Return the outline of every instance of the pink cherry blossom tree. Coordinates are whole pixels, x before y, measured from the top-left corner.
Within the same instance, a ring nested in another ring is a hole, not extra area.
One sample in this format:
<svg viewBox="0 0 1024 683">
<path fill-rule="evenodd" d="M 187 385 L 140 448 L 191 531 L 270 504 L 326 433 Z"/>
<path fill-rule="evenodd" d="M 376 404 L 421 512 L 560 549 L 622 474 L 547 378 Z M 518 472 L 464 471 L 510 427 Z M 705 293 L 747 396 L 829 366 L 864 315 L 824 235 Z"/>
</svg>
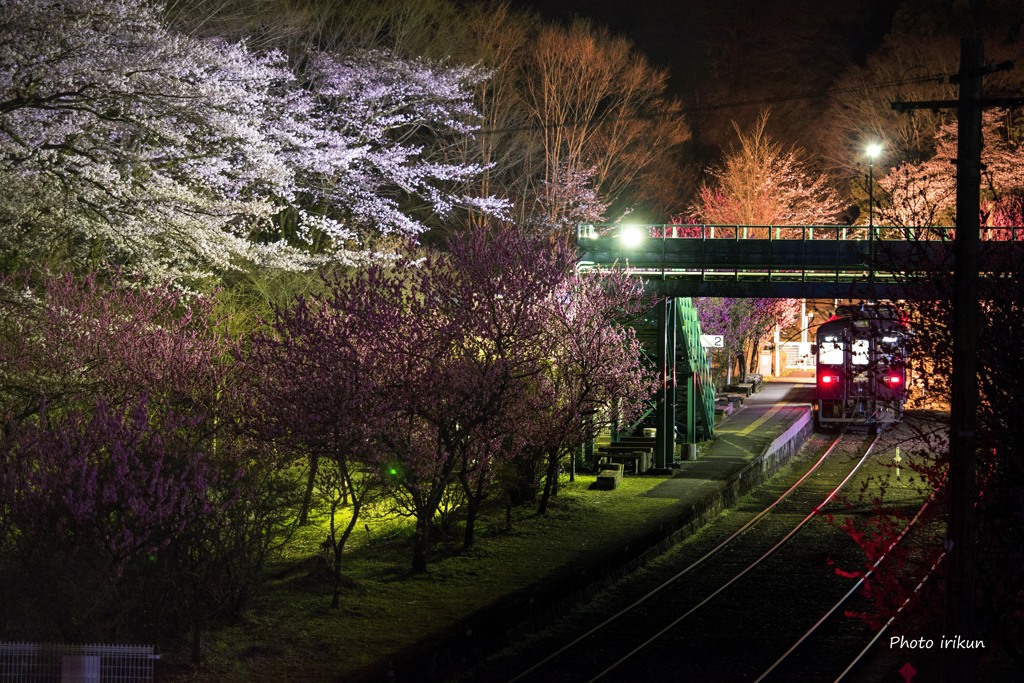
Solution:
<svg viewBox="0 0 1024 683">
<path fill-rule="evenodd" d="M 196 417 L 163 413 L 155 418 L 144 399 L 134 405 L 115 408 L 99 401 L 89 413 L 76 409 L 28 423 L 6 438 L 0 451 L 0 488 L 5 498 L 0 514 L 5 535 L 1 543 L 5 604 L 41 633 L 54 629 L 70 639 L 109 637 L 139 622 L 142 611 L 128 587 L 151 572 L 154 558 L 168 553 L 181 534 L 205 516 L 217 516 L 232 500 L 231 472 L 209 466 L 209 453 L 198 450 L 191 432 L 197 425 Z"/>
<path fill-rule="evenodd" d="M 755 367 L 762 342 L 777 324 L 783 328 L 799 314 L 799 303 L 797 299 L 755 298 L 733 298 L 711 297 L 694 299 L 694 303 L 697 309 L 702 329 L 711 333 L 723 335 L 725 347 L 723 354 L 727 359 L 725 383 L 731 383 L 733 366 L 738 364 L 739 377 L 744 377 L 750 367 Z"/>
<path fill-rule="evenodd" d="M 937 225 L 953 225 L 955 221 L 955 167 L 949 162 L 956 157 L 957 129 L 955 119 L 940 127 L 935 138 L 935 154 L 921 163 L 901 163 L 875 182 L 880 193 L 877 211 L 881 222 L 898 227 L 929 227 Z M 1011 112 L 990 108 L 983 113 L 983 139 L 982 160 L 983 164 L 981 222 L 987 229 L 987 237 L 997 239 L 1007 238 L 997 228 L 1014 224 L 1017 217 L 1012 208 L 1019 197 L 1024 196 L 1024 174 L 1021 170 L 1022 149 Z"/>
<path fill-rule="evenodd" d="M 0 394 L 7 414 L 19 421 L 37 413 L 40 405 L 46 405 L 50 411 L 93 404 L 98 396 L 116 409 L 145 397 L 148 404 L 180 408 L 184 406 L 213 407 L 223 383 L 224 367 L 217 362 L 226 347 L 214 327 L 211 299 L 189 298 L 167 284 L 150 288 L 139 287 L 133 279 L 117 277 L 106 285 L 93 275 L 80 280 L 69 275 L 47 279 L 38 294 L 9 278 L 2 283 L 4 316 L 0 336 L 0 354 L 4 359 L 0 373 Z"/>
<path fill-rule="evenodd" d="M 826 176 L 815 172 L 800 150 L 795 148 L 787 149 L 767 134 L 768 112 L 764 111 L 750 132 L 745 133 L 735 126 L 738 145 L 727 152 L 721 165 L 710 172 L 712 180 L 699 188 L 697 197 L 690 209 L 693 218 L 699 223 L 754 226 L 831 224 L 842 209 L 838 196 L 830 186 Z"/>
<path fill-rule="evenodd" d="M 225 360 L 229 346 L 216 334 L 208 300 L 187 298 L 171 287 L 144 288 L 120 280 L 101 286 L 95 277 L 80 281 L 65 276 L 44 282 L 39 294 L 14 289 L 5 281 L 0 349 L 4 424 L 0 471 L 6 503 L 0 510 L 0 526 L 7 534 L 0 543 L 18 561 L 14 585 L 29 586 L 24 595 L 53 595 L 56 600 L 41 607 L 40 624 L 53 619 L 70 638 L 89 634 L 72 632 L 99 617 L 94 602 L 106 599 L 111 621 L 93 623 L 94 629 L 117 629 L 158 609 L 134 610 L 130 591 L 122 594 L 123 587 L 165 566 L 167 583 L 182 588 L 184 566 L 171 558 L 181 559 L 187 539 L 211 538 L 236 514 L 246 470 L 233 428 L 236 403 Z M 196 614 L 224 607 L 197 602 L 186 592 L 174 594 L 174 602 Z M 215 563 L 227 575 L 238 568 L 237 556 L 219 556 Z M 68 584 L 62 570 L 77 565 L 79 580 Z"/>
<path fill-rule="evenodd" d="M 343 551 L 359 519 L 364 505 L 375 489 L 376 478 L 366 471 L 377 443 L 380 422 L 388 413 L 388 398 L 380 387 L 387 375 L 390 359 L 383 356 L 384 348 L 378 341 L 379 333 L 395 325 L 397 310 L 390 300 L 399 282 L 385 278 L 382 270 L 373 268 L 351 277 L 338 275 L 325 281 L 325 294 L 320 297 L 297 297 L 288 308 L 278 309 L 268 332 L 257 336 L 241 362 L 254 397 L 254 410 L 248 423 L 251 429 L 275 448 L 303 454 L 309 469 L 300 522 L 304 524 L 318 476 L 334 489 L 327 540 L 332 560 L 333 586 L 332 607 L 339 607 Z M 346 516 L 338 518 L 339 506 L 345 508 Z M 329 461 L 326 469 L 320 461 Z"/>
<path fill-rule="evenodd" d="M 611 419 L 630 419 L 654 394 L 657 380 L 653 369 L 645 364 L 640 343 L 630 322 L 652 306 L 653 301 L 644 295 L 642 281 L 620 270 L 606 272 L 570 273 L 545 304 L 547 358 L 531 389 L 528 413 L 532 417 L 524 427 L 527 431 L 527 442 L 533 453 L 544 455 L 542 470 L 545 483 L 538 509 L 538 514 L 545 514 L 550 497 L 557 493 L 558 472 L 563 457 L 595 435 L 594 431 Z"/>
<path fill-rule="evenodd" d="M 414 268 L 388 273 L 392 284 L 380 303 L 392 325 L 378 330 L 378 339 L 389 362 L 381 385 L 386 397 L 385 418 L 378 436 L 381 447 L 376 464 L 388 476 L 389 492 L 399 510 L 415 519 L 412 564 L 412 573 L 426 572 L 435 516 L 450 487 L 454 485 L 460 459 L 457 447 L 463 432 L 457 418 L 468 416 L 458 399 L 461 385 L 448 386 L 464 379 L 453 372 L 463 335 L 460 317 L 451 317 L 452 306 L 468 307 L 472 302 L 460 300 L 447 301 L 456 289 L 455 276 L 451 269 L 443 268 L 439 255 L 433 254 Z"/>
<path fill-rule="evenodd" d="M 435 415 L 432 419 L 452 423 L 446 432 L 452 436 L 449 447 L 460 456 L 457 477 L 466 497 L 465 547 L 473 546 L 475 522 L 481 503 L 490 494 L 499 473 L 508 471 L 507 462 L 520 456 L 521 426 L 519 411 L 527 384 L 542 371 L 546 351 L 544 306 L 563 281 L 572 259 L 565 245 L 506 226 L 476 229 L 449 242 L 448 263 L 458 279 L 448 300 L 454 304 L 448 315 L 461 321 L 463 335 L 451 364 L 451 376 L 446 386 L 450 397 L 446 411 Z"/>
</svg>

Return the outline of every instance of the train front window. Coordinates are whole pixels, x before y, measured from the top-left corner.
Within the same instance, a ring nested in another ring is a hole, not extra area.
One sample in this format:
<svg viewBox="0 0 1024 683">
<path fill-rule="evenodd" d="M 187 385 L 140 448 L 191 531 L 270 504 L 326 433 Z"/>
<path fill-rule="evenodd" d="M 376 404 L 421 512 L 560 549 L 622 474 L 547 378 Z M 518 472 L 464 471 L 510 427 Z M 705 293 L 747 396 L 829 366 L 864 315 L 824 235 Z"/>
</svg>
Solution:
<svg viewBox="0 0 1024 683">
<path fill-rule="evenodd" d="M 819 345 L 818 364 L 823 365 L 843 365 L 843 343 L 835 337 L 825 337 Z"/>
<path fill-rule="evenodd" d="M 869 356 L 870 342 L 866 339 L 858 339 L 853 341 L 851 348 L 851 361 L 852 365 L 867 365 L 869 362 Z"/>
<path fill-rule="evenodd" d="M 902 351 L 901 338 L 897 335 L 893 334 L 884 335 L 875 342 L 880 361 L 889 364 L 895 364 L 902 361 Z"/>
</svg>

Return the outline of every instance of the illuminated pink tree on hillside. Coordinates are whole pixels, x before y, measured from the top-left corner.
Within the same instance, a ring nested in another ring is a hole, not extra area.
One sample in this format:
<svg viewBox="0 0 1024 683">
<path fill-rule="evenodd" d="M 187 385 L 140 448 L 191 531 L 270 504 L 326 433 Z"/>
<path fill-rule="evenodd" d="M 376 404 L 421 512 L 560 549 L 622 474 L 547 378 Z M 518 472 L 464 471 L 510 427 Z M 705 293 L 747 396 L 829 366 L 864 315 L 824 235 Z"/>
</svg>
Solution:
<svg viewBox="0 0 1024 683">
<path fill-rule="evenodd" d="M 880 220 L 889 226 L 926 228 L 939 225 L 949 226 L 954 224 L 955 202 L 955 167 L 949 162 L 957 156 L 957 130 L 955 120 L 942 125 L 936 137 L 934 157 L 920 163 L 901 163 L 875 182 L 881 193 L 878 209 Z M 1024 195 L 1024 173 L 1021 162 L 1024 157 L 1019 138 L 1015 133 L 1011 114 L 1003 110 L 991 109 L 983 113 L 982 184 L 981 222 L 989 239 L 1006 239 L 1010 236 L 996 228 L 1020 224 L 1020 214 L 1014 207 L 1019 206 L 1019 197 Z"/>
<path fill-rule="evenodd" d="M 712 181 L 702 185 L 689 212 L 696 223 L 755 226 L 831 224 L 842 209 L 840 201 L 824 175 L 815 172 L 800 150 L 795 148 L 786 149 L 766 132 L 768 114 L 766 110 L 748 133 L 736 128 L 738 145 L 727 151 L 721 165 L 711 171 Z"/>
</svg>

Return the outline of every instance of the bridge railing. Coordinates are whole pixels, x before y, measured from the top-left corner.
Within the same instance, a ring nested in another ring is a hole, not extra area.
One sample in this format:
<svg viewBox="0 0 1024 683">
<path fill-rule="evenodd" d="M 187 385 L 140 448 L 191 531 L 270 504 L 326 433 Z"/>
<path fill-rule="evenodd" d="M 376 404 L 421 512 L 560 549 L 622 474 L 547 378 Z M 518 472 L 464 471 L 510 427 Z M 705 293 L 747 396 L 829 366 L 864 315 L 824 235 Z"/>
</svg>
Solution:
<svg viewBox="0 0 1024 683">
<path fill-rule="evenodd" d="M 619 237 L 625 240 L 664 239 L 737 240 L 796 240 L 801 241 L 834 240 L 936 241 L 947 242 L 955 238 L 955 228 L 946 226 L 916 227 L 829 225 L 805 226 L 767 225 L 685 224 L 649 224 L 645 225 L 624 223 L 620 224 L 579 224 L 577 237 L 581 239 L 594 239 L 612 237 Z M 982 228 L 982 239 L 993 241 L 1024 241 L 1024 227 Z"/>
</svg>

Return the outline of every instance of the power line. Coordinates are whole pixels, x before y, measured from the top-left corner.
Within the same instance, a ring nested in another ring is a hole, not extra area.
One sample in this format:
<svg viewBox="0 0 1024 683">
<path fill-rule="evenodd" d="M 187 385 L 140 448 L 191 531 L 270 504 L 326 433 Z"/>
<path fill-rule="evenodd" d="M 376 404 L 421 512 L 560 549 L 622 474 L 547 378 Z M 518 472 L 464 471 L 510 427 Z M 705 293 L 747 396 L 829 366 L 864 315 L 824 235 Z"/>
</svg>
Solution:
<svg viewBox="0 0 1024 683">
<path fill-rule="evenodd" d="M 897 79 L 872 83 L 864 83 L 860 85 L 809 91 L 763 98 L 716 103 L 675 108 L 670 111 L 636 112 L 630 114 L 601 117 L 602 121 L 657 119 L 682 115 L 736 109 L 810 99 L 819 99 L 833 97 L 844 94 L 930 82 L 949 83 L 954 75 L 945 73 L 906 79 Z M 496 134 L 588 125 L 594 123 L 598 117 L 591 117 L 591 119 L 529 124 L 496 128 L 480 129 L 479 134 Z"/>
</svg>

